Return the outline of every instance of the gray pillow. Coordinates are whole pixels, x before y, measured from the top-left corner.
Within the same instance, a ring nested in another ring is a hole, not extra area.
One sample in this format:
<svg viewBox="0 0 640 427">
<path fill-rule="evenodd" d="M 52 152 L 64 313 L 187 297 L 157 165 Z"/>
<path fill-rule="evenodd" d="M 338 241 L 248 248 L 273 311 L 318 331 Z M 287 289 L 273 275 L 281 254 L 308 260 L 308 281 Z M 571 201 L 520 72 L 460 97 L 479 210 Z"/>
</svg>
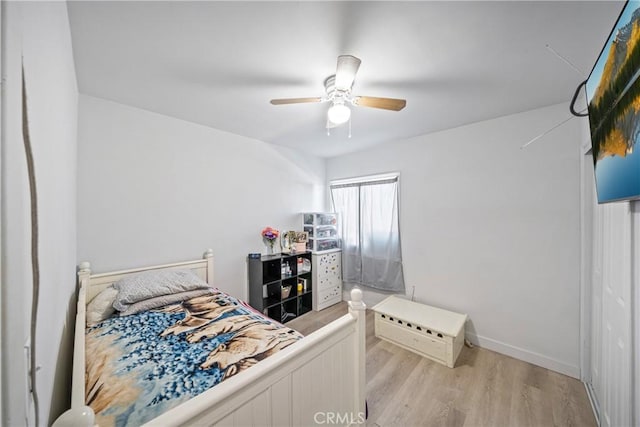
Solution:
<svg viewBox="0 0 640 427">
<path fill-rule="evenodd" d="M 164 295 L 143 300 L 129 305 L 126 311 L 120 312 L 120 316 L 125 316 L 173 304 L 180 303 L 187 300 L 201 296 L 213 294 L 215 290 L 212 288 L 205 289 L 202 289 L 177 293 L 168 295 Z"/>
<path fill-rule="evenodd" d="M 115 299 L 113 306 L 116 310 L 123 312 L 127 310 L 130 305 L 146 299 L 183 292 L 209 288 L 208 284 L 197 276 L 192 270 L 170 270 L 148 271 L 125 277 L 119 280 L 114 284 L 114 288 L 118 290 L 118 294 Z"/>
</svg>

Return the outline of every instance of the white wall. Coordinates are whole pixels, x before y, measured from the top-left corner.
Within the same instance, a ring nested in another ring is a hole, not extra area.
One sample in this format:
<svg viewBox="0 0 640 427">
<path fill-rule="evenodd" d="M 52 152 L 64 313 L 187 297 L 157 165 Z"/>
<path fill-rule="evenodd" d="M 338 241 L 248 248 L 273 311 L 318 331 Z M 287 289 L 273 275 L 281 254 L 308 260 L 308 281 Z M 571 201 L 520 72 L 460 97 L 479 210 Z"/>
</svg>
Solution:
<svg viewBox="0 0 640 427">
<path fill-rule="evenodd" d="M 578 120 L 574 120 L 558 128 L 525 149 L 519 149 L 523 144 L 569 116 L 567 105 L 557 105 L 397 142 L 327 161 L 327 180 L 394 171 L 401 172 L 400 213 L 405 280 L 409 296 L 415 286 L 415 300 L 468 314 L 471 320 L 467 327 L 467 336 L 480 345 L 577 377 L 579 373 L 579 272 L 580 250 L 579 199 L 580 195 L 579 168 L 580 161 Z"/>
<path fill-rule="evenodd" d="M 36 341 L 39 370 L 37 386 L 40 403 L 40 425 L 47 425 L 68 406 L 72 324 L 68 316 L 76 311 L 71 303 L 75 289 L 76 240 L 76 162 L 77 90 L 66 2 L 2 2 L 2 76 L 3 80 L 2 103 L 2 292 L 2 369 L 3 425 L 16 426 L 26 425 L 26 369 L 22 346 L 28 338 L 31 305 L 30 210 L 28 183 L 21 127 L 21 56 L 24 56 L 31 136 L 38 188 L 41 292 Z"/>
<path fill-rule="evenodd" d="M 322 159 L 301 155 L 291 150 L 173 118 L 81 94 L 79 107 L 78 194 L 78 260 L 91 261 L 93 271 L 99 272 L 129 267 L 198 258 L 206 248 L 213 247 L 215 259 L 215 281 L 218 286 L 234 295 L 246 298 L 246 257 L 249 252 L 265 252 L 259 232 L 267 225 L 283 230 L 301 228 L 301 211 L 323 209 L 325 193 L 325 165 Z"/>
</svg>

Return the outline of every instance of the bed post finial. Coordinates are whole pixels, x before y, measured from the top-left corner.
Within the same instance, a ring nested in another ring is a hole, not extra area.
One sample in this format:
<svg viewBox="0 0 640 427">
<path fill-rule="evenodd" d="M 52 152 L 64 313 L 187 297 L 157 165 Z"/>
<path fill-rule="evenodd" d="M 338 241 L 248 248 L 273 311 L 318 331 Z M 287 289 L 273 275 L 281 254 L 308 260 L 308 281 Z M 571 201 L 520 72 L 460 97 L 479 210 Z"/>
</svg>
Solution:
<svg viewBox="0 0 640 427">
<path fill-rule="evenodd" d="M 361 289 L 357 288 L 353 288 L 350 293 L 350 298 L 349 305 L 350 309 L 357 310 L 365 310 L 366 306 L 363 301 L 363 293 Z"/>
<path fill-rule="evenodd" d="M 78 285 L 81 286 L 83 282 L 84 281 L 88 279 L 91 275 L 91 266 L 89 262 L 84 261 L 78 264 L 77 270 Z"/>
<path fill-rule="evenodd" d="M 74 407 L 68 410 L 58 417 L 53 423 L 53 427 L 75 427 L 84 426 L 89 427 L 94 426 L 95 420 L 95 414 L 91 407 L 87 406 L 81 406 L 77 407 Z"/>
<path fill-rule="evenodd" d="M 204 258 L 209 258 L 213 257 L 213 249 L 209 248 L 204 252 L 203 257 Z"/>
</svg>

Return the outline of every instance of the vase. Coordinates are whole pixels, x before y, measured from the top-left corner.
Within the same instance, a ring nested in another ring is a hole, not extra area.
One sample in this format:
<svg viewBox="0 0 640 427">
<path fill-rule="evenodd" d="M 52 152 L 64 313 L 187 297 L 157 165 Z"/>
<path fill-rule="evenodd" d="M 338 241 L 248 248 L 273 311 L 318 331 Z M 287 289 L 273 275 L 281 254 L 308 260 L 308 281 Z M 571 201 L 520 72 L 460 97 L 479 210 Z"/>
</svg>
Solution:
<svg viewBox="0 0 640 427">
<path fill-rule="evenodd" d="M 273 255 L 274 253 L 274 241 L 272 240 L 265 239 L 266 253 L 268 255 Z"/>
</svg>

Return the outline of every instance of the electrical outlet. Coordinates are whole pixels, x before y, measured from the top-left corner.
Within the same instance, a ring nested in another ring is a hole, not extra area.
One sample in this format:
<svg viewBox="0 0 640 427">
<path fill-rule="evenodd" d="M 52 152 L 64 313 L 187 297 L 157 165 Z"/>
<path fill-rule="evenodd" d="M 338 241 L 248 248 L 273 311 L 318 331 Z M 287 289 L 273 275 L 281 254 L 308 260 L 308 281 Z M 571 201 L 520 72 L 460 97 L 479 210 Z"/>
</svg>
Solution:
<svg viewBox="0 0 640 427">
<path fill-rule="evenodd" d="M 27 398 L 30 393 L 31 387 L 30 371 L 31 357 L 31 348 L 30 337 L 25 342 L 23 347 L 24 355 L 24 371 L 25 387 L 25 391 L 27 394 Z M 29 399 L 25 399 L 25 403 L 26 401 Z"/>
<path fill-rule="evenodd" d="M 24 356 L 24 386 L 25 400 L 24 398 L 25 421 L 26 425 L 31 426 L 35 424 L 33 397 L 31 391 L 32 389 L 30 372 L 31 360 L 31 345 L 30 338 L 27 338 L 23 346 Z"/>
</svg>

